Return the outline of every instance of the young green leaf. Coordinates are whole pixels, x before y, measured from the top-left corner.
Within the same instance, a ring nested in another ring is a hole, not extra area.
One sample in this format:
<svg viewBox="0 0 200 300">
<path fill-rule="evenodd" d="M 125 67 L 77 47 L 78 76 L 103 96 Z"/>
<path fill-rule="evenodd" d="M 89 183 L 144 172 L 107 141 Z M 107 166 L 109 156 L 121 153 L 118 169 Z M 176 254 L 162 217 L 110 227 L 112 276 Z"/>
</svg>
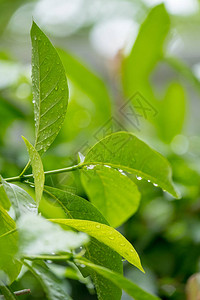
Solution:
<svg viewBox="0 0 200 300">
<path fill-rule="evenodd" d="M 159 300 L 160 298 L 154 295 L 150 294 L 139 287 L 134 283 L 127 279 L 121 275 L 106 268 L 101 266 L 96 265 L 83 258 L 78 258 L 74 261 L 80 264 L 83 264 L 88 267 L 94 270 L 98 273 L 103 276 L 107 279 L 111 281 L 122 289 L 128 294 L 134 298 L 132 299 L 139 300 Z"/>
<path fill-rule="evenodd" d="M 59 132 L 64 120 L 67 109 L 68 101 L 68 87 L 65 72 L 61 61 L 55 49 L 47 37 L 35 23 L 34 21 L 31 29 L 32 51 L 32 71 L 33 93 L 33 97 L 35 117 L 36 132 L 35 147 L 37 151 L 41 154 L 47 150 L 54 140 Z"/>
<path fill-rule="evenodd" d="M 141 265 L 141 263 L 138 255 L 136 251 L 130 243 L 117 231 L 111 227 L 107 225 L 96 222 L 83 220 L 57 219 L 51 219 L 51 221 L 59 224 L 63 224 L 71 227 L 77 230 L 84 232 L 98 240 L 114 250 L 118 253 L 128 261 L 142 271 L 144 271 Z"/>
<path fill-rule="evenodd" d="M 94 145 L 86 155 L 84 163 L 88 165 L 94 165 L 99 164 L 108 165 L 114 168 L 118 168 L 143 178 L 150 181 L 155 184 L 159 186 L 164 190 L 171 194 L 178 199 L 179 196 L 173 184 L 172 179 L 172 171 L 170 165 L 166 159 L 159 153 L 152 149 L 145 143 L 132 134 L 127 132 L 119 132 L 110 135 L 102 139 L 101 141 Z"/>
<path fill-rule="evenodd" d="M 2 280 L 5 284 L 9 285 L 10 284 L 15 280 L 19 273 L 21 268 L 21 264 L 14 259 L 15 256 L 18 250 L 18 233 L 14 230 L 16 229 L 16 225 L 15 223 L 5 210 L 0 206 L 0 271 L 0 280 Z"/>
<path fill-rule="evenodd" d="M 89 241 L 89 239 L 87 235 L 83 233 L 78 233 L 64 230 L 59 226 L 50 222 L 44 218 L 40 216 L 36 215 L 32 215 L 24 215 L 18 220 L 17 224 L 19 235 L 19 254 L 22 258 L 24 256 L 57 253 L 62 252 L 66 252 L 78 248 Z"/>
<path fill-rule="evenodd" d="M 154 98 L 151 87 L 149 83 L 149 76 L 158 61 L 162 58 L 163 52 L 163 45 L 166 37 L 169 31 L 170 25 L 170 21 L 169 16 L 165 8 L 164 4 L 160 4 L 152 9 L 144 22 L 141 27 L 139 33 L 131 51 L 129 55 L 124 59 L 122 67 L 122 76 L 125 95 L 129 97 L 133 96 L 137 91 L 150 102 L 154 101 Z"/>
<path fill-rule="evenodd" d="M 68 294 L 62 281 L 62 280 L 55 276 L 47 266 L 44 262 L 39 261 L 35 261 L 32 263 L 25 261 L 25 264 L 28 268 L 39 281 L 43 287 L 47 297 L 47 299 L 52 300 L 70 300 L 71 298 Z"/>
<path fill-rule="evenodd" d="M 2 177 L 1 180 L 2 186 L 10 202 L 11 203 L 15 213 L 15 219 L 19 218 L 22 214 L 30 213 L 37 214 L 37 207 L 35 202 L 29 194 L 21 188 L 13 184 L 6 182 Z"/>
<path fill-rule="evenodd" d="M 158 120 L 158 127 L 160 135 L 160 136 L 166 143 L 170 143 L 174 137 L 182 132 L 184 122 L 186 113 L 186 99 L 184 90 L 182 86 L 178 83 L 171 83 L 167 90 L 165 97 L 163 101 L 161 101 L 160 106 Z"/>
<path fill-rule="evenodd" d="M 1 279 L 0 282 L 0 293 L 2 293 L 4 297 L 3 298 L 3 299 L 8 300 L 16 300 L 16 298 L 14 294 L 9 290 L 9 288 L 2 283 L 1 284 Z M 1 300 L 1 296 L 0 294 L 0 298 Z"/>
<path fill-rule="evenodd" d="M 103 216 L 91 203 L 84 199 L 78 196 L 65 191 L 50 187 L 45 186 L 44 190 L 55 203 L 55 205 L 58 205 L 63 208 L 63 209 L 66 214 L 67 218 L 74 219 L 82 219 L 94 221 L 105 224 L 109 225 L 105 218 Z M 91 261 L 96 264 L 101 265 L 116 272 L 123 273 L 122 266 L 121 256 L 116 252 L 109 247 L 104 244 L 100 242 L 95 238 L 91 237 L 90 242 L 85 246 L 86 252 L 85 256 Z M 95 285 L 99 299 L 110 300 L 121 300 L 121 289 L 119 288 L 109 280 L 106 279 L 94 271 L 90 271 L 89 273 L 91 276 Z"/>
<path fill-rule="evenodd" d="M 121 225 L 134 213 L 135 213 L 139 205 L 140 199 L 140 194 L 134 182 L 125 174 L 114 169 L 109 167 L 101 166 L 94 166 L 94 168 L 84 168 L 81 172 L 81 177 L 83 185 L 91 201 L 101 212 L 109 222 L 111 226 L 116 227 Z"/>
<path fill-rule="evenodd" d="M 58 52 L 62 60 L 68 78 L 78 86 L 93 102 L 96 108 L 95 120 L 96 124 L 100 122 L 101 123 L 107 121 L 107 119 L 111 117 L 111 102 L 110 98 L 109 93 L 103 81 L 87 67 L 80 62 L 80 61 L 65 50 L 58 49 Z"/>
<path fill-rule="evenodd" d="M 43 166 L 42 161 L 39 154 L 36 150 L 30 143 L 27 139 L 23 137 L 23 139 L 26 145 L 29 155 L 33 173 L 34 177 L 36 200 L 36 201 L 38 205 L 42 197 L 43 192 L 44 184 L 45 179 Z"/>
</svg>

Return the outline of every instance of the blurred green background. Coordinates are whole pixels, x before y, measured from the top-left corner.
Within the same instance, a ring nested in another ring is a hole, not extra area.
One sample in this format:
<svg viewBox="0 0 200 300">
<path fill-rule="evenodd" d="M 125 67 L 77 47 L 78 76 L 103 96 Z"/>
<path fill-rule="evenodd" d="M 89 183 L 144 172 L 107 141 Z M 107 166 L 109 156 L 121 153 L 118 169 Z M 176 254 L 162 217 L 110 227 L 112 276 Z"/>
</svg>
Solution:
<svg viewBox="0 0 200 300">
<path fill-rule="evenodd" d="M 138 212 L 119 229 L 138 251 L 147 274 L 141 273 L 124 262 L 124 272 L 126 276 L 148 291 L 158 293 L 162 299 L 186 300 L 185 286 L 189 277 L 200 270 L 200 129 L 199 122 L 200 100 L 200 35 L 200 0 L 168 0 L 164 1 L 140 0 L 46 0 L 34 1 L 12 0 L 0 0 L 0 173 L 5 177 L 17 175 L 22 170 L 28 158 L 21 134 L 33 141 L 34 135 L 34 122 L 31 85 L 31 45 L 29 33 L 33 18 L 59 49 L 69 82 L 70 97 L 67 115 L 63 128 L 49 151 L 43 158 L 45 170 L 55 169 L 71 165 L 78 160 L 77 152 L 85 154 L 90 146 L 109 133 L 121 130 L 131 131 L 168 158 L 172 166 L 174 180 L 182 196 L 181 200 L 176 200 L 150 183 L 131 177 L 137 183 L 142 194 L 142 200 Z M 74 280 L 73 272 L 54 265 L 59 276 L 68 278 L 63 281 L 71 291 L 73 299 L 96 299 L 90 282 L 85 285 Z M 77 172 L 51 176 L 47 177 L 47 184 L 65 189 L 69 189 L 87 198 L 80 183 L 78 170 Z M 29 288 L 33 291 L 31 295 L 21 297 L 21 299 L 45 299 L 41 285 L 26 271 L 18 281 L 11 286 L 13 290 Z M 51 211 L 51 205 L 43 199 L 40 209 L 45 216 L 60 216 L 60 211 Z M 162 6 L 153 7 L 163 2 L 166 8 Z M 131 299 L 124 294 L 122 300 Z"/>
</svg>

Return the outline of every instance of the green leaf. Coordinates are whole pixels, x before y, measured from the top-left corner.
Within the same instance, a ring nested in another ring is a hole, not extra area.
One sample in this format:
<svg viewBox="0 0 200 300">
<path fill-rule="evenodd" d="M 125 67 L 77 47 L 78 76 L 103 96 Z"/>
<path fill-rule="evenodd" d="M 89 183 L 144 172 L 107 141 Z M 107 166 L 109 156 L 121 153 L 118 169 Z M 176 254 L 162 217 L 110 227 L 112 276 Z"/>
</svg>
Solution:
<svg viewBox="0 0 200 300">
<path fill-rule="evenodd" d="M 11 205 L 11 204 L 7 195 L 4 189 L 3 185 L 0 185 L 0 204 L 5 210 L 9 210 L 9 209 Z M 2 184 L 2 177 L 0 177 L 0 180 Z"/>
<path fill-rule="evenodd" d="M 114 250 L 118 253 L 128 261 L 142 271 L 144 271 L 141 265 L 141 263 L 138 255 L 136 251 L 130 243 L 117 231 L 113 228 L 107 225 L 96 222 L 84 220 L 56 219 L 51 219 L 51 221 L 59 224 L 63 224 L 71 227 L 75 229 L 86 233 L 91 236 L 95 238 L 109 247 Z"/>
<path fill-rule="evenodd" d="M 99 166 L 94 166 L 94 168 L 84 168 L 81 172 L 81 177 L 83 185 L 88 195 L 90 200 L 101 212 L 109 222 L 112 227 L 117 227 L 123 224 L 129 217 L 135 213 L 139 205 L 140 199 L 140 194 L 134 182 L 125 174 L 114 169 L 109 167 Z"/>
<path fill-rule="evenodd" d="M 54 253 L 65 252 L 78 248 L 89 241 L 88 236 L 83 233 L 78 233 L 70 231 L 66 231 L 56 224 L 50 222 L 41 216 L 28 214 L 30 215 L 24 215 L 18 220 L 17 224 L 19 235 L 19 253 L 21 257 L 26 256 L 41 255 Z"/>
<path fill-rule="evenodd" d="M 90 149 L 85 158 L 84 164 L 91 165 L 101 164 L 108 165 L 114 168 L 118 168 L 128 172 L 136 175 L 150 181 L 155 184 L 159 186 L 164 190 L 171 194 L 178 199 L 179 196 L 173 185 L 172 180 L 172 171 L 170 165 L 166 159 L 159 153 L 152 149 L 145 143 L 132 134 L 127 132 L 119 132 L 110 135 L 106 137 L 99 142 Z"/>
<path fill-rule="evenodd" d="M 70 300 L 71 298 L 68 294 L 62 281 L 54 275 L 44 262 L 38 261 L 36 261 L 32 263 L 28 262 L 25 262 L 25 264 L 42 285 L 45 292 L 49 300 Z"/>
<path fill-rule="evenodd" d="M 150 12 L 144 22 L 141 26 L 139 33 L 130 53 L 124 60 L 122 66 L 122 79 L 124 91 L 126 97 L 133 97 L 136 93 L 140 93 L 145 99 L 144 102 L 148 101 L 156 107 L 157 106 L 157 102 L 153 93 L 152 88 L 149 82 L 149 76 L 159 60 L 161 60 L 163 56 L 163 45 L 166 37 L 169 31 L 170 25 L 170 21 L 169 16 L 165 8 L 164 3 L 154 7 Z M 148 117 L 151 117 L 151 114 L 148 114 Z"/>
<path fill-rule="evenodd" d="M 55 49 L 47 37 L 33 21 L 31 32 L 32 48 L 32 71 L 33 93 L 33 97 L 35 117 L 36 132 L 35 147 L 37 151 L 41 154 L 47 150 L 54 140 L 59 132 L 64 120 L 67 109 L 68 101 L 68 87 L 65 72 L 61 61 Z"/>
<path fill-rule="evenodd" d="M 21 188 L 13 184 L 7 182 L 1 178 L 1 182 L 4 190 L 7 196 L 11 203 L 15 213 L 15 219 L 19 218 L 22 214 L 30 213 L 37 214 L 37 207 L 35 202 L 29 194 Z"/>
<path fill-rule="evenodd" d="M 61 58 L 68 78 L 73 82 L 92 100 L 95 105 L 97 114 L 95 120 L 96 124 L 101 121 L 102 122 L 106 120 L 111 116 L 111 102 L 109 94 L 107 89 L 102 79 L 95 74 L 87 67 L 80 62 L 81 61 L 70 54 L 70 53 L 65 50 L 58 49 L 58 52 Z"/>
<path fill-rule="evenodd" d="M 44 191 L 50 196 L 53 201 L 55 201 L 55 205 L 58 205 L 63 208 L 63 209 L 66 214 L 67 218 L 72 219 L 81 219 L 90 220 L 109 225 L 106 220 L 102 215 L 91 203 L 80 197 L 71 193 L 50 187 L 45 186 Z M 86 251 L 86 257 L 95 264 L 102 265 L 116 272 L 122 273 L 122 265 L 121 256 L 109 247 L 104 244 L 100 242 L 95 238 L 91 238 L 89 244 L 85 245 Z M 97 273 L 93 271 L 88 272 L 91 276 L 96 287 L 99 299 L 108 300 L 121 300 L 121 289 L 120 289 L 110 281 L 106 279 Z"/>
<path fill-rule="evenodd" d="M 36 150 L 30 143 L 27 139 L 23 137 L 23 139 L 25 143 L 29 154 L 30 160 L 32 167 L 33 174 L 34 178 L 35 189 L 36 199 L 37 204 L 39 204 L 42 197 L 44 185 L 45 178 L 43 166 L 42 161 L 39 154 Z"/>
<path fill-rule="evenodd" d="M 15 280 L 19 273 L 21 268 L 21 264 L 14 259 L 15 256 L 18 250 L 18 233 L 15 231 L 16 227 L 15 223 L 5 210 L 0 206 L 0 280 L 4 282 L 4 284 L 8 285 L 10 284 Z"/>
<path fill-rule="evenodd" d="M 79 258 L 74 260 L 76 261 L 75 262 L 82 264 L 94 270 L 98 273 L 105 277 L 106 279 L 110 280 L 115 284 L 122 289 L 128 294 L 134 298 L 132 299 L 139 300 L 159 300 L 160 298 L 154 295 L 150 294 L 139 287 L 134 283 L 127 279 L 121 275 L 108 269 L 101 266 L 96 265 L 83 258 Z"/>
<path fill-rule="evenodd" d="M 182 132 L 184 122 L 186 113 L 186 102 L 184 90 L 182 86 L 178 83 L 171 83 L 168 89 L 164 99 L 160 104 L 159 114 L 158 118 L 158 122 L 160 134 L 160 136 L 165 142 L 170 143 L 174 137 Z"/>
<path fill-rule="evenodd" d="M 9 290 L 9 288 L 1 283 L 1 279 L 0 282 L 0 291 L 3 295 L 4 296 L 3 299 L 8 300 L 15 300 L 16 298 L 14 294 Z M 0 294 L 0 298 L 1 300 L 1 296 Z"/>
</svg>

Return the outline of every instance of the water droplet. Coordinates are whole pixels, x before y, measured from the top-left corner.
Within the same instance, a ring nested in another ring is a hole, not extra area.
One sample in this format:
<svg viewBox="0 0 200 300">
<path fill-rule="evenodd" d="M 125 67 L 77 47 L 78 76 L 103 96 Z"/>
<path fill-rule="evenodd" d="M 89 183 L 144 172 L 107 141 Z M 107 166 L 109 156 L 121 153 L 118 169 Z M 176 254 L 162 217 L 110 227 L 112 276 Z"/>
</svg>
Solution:
<svg viewBox="0 0 200 300">
<path fill-rule="evenodd" d="M 137 180 L 142 180 L 142 177 L 136 176 Z"/>
<path fill-rule="evenodd" d="M 151 182 L 149 179 L 148 182 Z"/>
<path fill-rule="evenodd" d="M 132 249 L 129 251 L 133 253 L 135 251 Z"/>
<path fill-rule="evenodd" d="M 123 243 L 121 243 L 120 246 L 125 246 L 125 244 Z"/>
<path fill-rule="evenodd" d="M 57 85 L 55 88 L 56 92 L 58 89 Z"/>
<path fill-rule="evenodd" d="M 153 183 L 153 184 L 156 188 L 158 185 L 159 184 Z"/>
<path fill-rule="evenodd" d="M 109 236 L 110 241 L 111 240 L 114 240 L 114 237 L 113 236 Z"/>
<path fill-rule="evenodd" d="M 37 37 L 35 35 L 34 40 L 37 40 Z"/>
<path fill-rule="evenodd" d="M 99 229 L 102 227 L 100 225 L 96 225 L 96 228 Z"/>
</svg>

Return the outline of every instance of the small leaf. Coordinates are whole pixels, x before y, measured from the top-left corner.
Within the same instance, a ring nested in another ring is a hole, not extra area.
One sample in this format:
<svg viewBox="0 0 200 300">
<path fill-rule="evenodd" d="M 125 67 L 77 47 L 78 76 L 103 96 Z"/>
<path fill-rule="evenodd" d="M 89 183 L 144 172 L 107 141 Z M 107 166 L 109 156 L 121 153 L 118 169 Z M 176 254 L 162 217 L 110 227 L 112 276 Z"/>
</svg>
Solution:
<svg viewBox="0 0 200 300">
<path fill-rule="evenodd" d="M 88 201 L 80 197 L 69 192 L 50 187 L 45 186 L 44 191 L 50 196 L 51 200 L 55 201 L 55 205 L 58 205 L 63 208 L 67 218 L 72 219 L 82 219 L 94 221 L 108 225 L 108 223 L 101 213 Z M 96 264 L 102 265 L 116 272 L 123 273 L 122 266 L 121 256 L 116 252 L 109 247 L 104 244 L 100 242 L 95 238 L 91 237 L 90 242 L 85 246 L 86 252 L 85 256 L 91 261 Z M 91 276 L 96 288 L 99 299 L 110 300 L 121 300 L 121 290 L 114 284 L 97 273 L 93 271 L 88 272 Z"/>
<path fill-rule="evenodd" d="M 80 220 L 60 219 L 51 219 L 51 221 L 59 224 L 63 224 L 71 227 L 75 229 L 86 233 L 91 236 L 96 238 L 98 240 L 114 250 L 118 253 L 128 261 L 142 271 L 144 271 L 141 265 L 139 257 L 136 251 L 130 243 L 117 231 L 111 227 L 107 225 L 101 224 L 97 222 L 88 221 L 84 220 Z"/>
<path fill-rule="evenodd" d="M 38 261 L 36 261 L 32 263 L 28 262 L 25 262 L 25 264 L 28 268 L 38 280 L 41 284 L 42 285 L 48 299 L 51 300 L 70 300 L 71 298 L 68 294 L 62 281 L 54 275 L 44 262 Z"/>
<path fill-rule="evenodd" d="M 61 61 L 55 49 L 47 37 L 33 21 L 31 32 L 32 48 L 32 71 L 33 93 L 33 97 L 35 117 L 36 132 L 35 147 L 37 151 L 41 154 L 47 150 L 57 136 L 64 121 L 68 103 L 68 87 L 65 72 Z"/>
<path fill-rule="evenodd" d="M 99 142 L 90 149 L 85 158 L 85 164 L 89 165 L 93 165 L 100 164 L 108 165 L 114 168 L 118 168 L 133 174 L 150 181 L 155 184 L 159 186 L 164 190 L 171 194 L 178 199 L 179 196 L 173 184 L 172 179 L 172 171 L 170 165 L 166 159 L 159 153 L 152 149 L 145 143 L 132 134 L 127 132 L 119 132 L 110 135 L 106 137 Z"/>
<path fill-rule="evenodd" d="M 13 184 L 7 182 L 1 178 L 1 182 L 3 186 L 3 188 L 7 196 L 10 201 L 15 212 L 15 217 L 16 219 L 20 217 L 20 215 L 24 214 L 29 213 L 37 214 L 37 207 L 35 202 L 29 194 L 21 188 Z"/>
<path fill-rule="evenodd" d="M 137 187 L 131 179 L 125 174 L 114 169 L 109 167 L 101 166 L 96 166 L 93 168 L 84 168 L 81 172 L 81 178 L 85 189 L 91 201 L 101 212 L 109 222 L 112 227 L 117 227 L 123 224 L 129 217 L 135 213 L 139 205 L 140 198 L 140 194 Z"/>
<path fill-rule="evenodd" d="M 0 280 L 4 282 L 4 284 L 8 285 L 10 284 L 15 280 L 19 273 L 21 269 L 21 263 L 20 263 L 14 259 L 15 256 L 18 250 L 18 233 L 14 230 L 16 229 L 16 225 L 15 223 L 5 210 L 0 206 Z"/>
<path fill-rule="evenodd" d="M 88 242 L 89 240 L 87 235 L 82 233 L 77 233 L 70 231 L 66 231 L 56 224 L 53 224 L 44 218 L 40 216 L 36 215 L 24 215 L 17 222 L 18 226 L 19 238 L 19 250 L 20 256 L 24 256 L 56 253 L 61 252 L 66 252 L 79 247 Z"/>
<path fill-rule="evenodd" d="M 42 161 L 39 154 L 36 150 L 29 142 L 26 138 L 23 137 L 23 139 L 26 145 L 29 155 L 33 173 L 34 177 L 35 188 L 36 200 L 37 204 L 39 204 L 42 197 L 43 192 L 44 184 L 45 179 L 43 166 Z"/>
<path fill-rule="evenodd" d="M 94 270 L 98 273 L 103 276 L 107 279 L 112 281 L 115 284 L 122 289 L 128 294 L 134 298 L 132 299 L 139 300 L 159 300 L 160 298 L 145 291 L 134 283 L 127 279 L 121 275 L 108 269 L 101 266 L 96 265 L 83 258 L 82 258 L 75 259 L 75 262 L 83 264 L 88 267 Z"/>
</svg>

